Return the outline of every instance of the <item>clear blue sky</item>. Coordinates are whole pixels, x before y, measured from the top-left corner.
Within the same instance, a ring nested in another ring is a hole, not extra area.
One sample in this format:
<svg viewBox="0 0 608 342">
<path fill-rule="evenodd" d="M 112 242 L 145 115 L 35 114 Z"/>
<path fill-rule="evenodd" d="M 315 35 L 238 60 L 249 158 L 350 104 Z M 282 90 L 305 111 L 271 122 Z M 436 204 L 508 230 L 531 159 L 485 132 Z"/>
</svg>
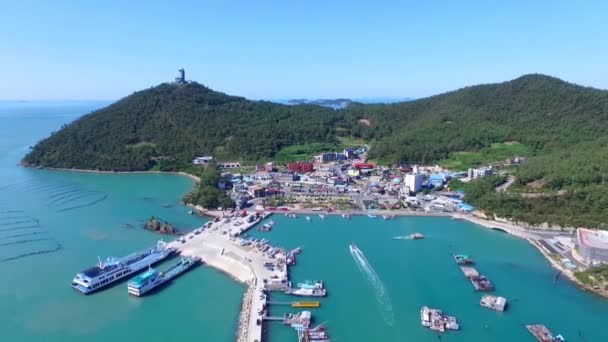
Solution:
<svg viewBox="0 0 608 342">
<path fill-rule="evenodd" d="M 225 92 L 252 98 L 339 97 L 422 97 L 473 84 L 508 80 L 527 73 L 544 73 L 589 86 L 608 89 L 608 1 L 393 1 L 265 1 L 261 0 L 159 1 L 60 1 L 1 0 L 0 9 L 0 99 L 116 99 L 173 78 L 179 65 L 186 68 L 188 78 Z"/>
</svg>

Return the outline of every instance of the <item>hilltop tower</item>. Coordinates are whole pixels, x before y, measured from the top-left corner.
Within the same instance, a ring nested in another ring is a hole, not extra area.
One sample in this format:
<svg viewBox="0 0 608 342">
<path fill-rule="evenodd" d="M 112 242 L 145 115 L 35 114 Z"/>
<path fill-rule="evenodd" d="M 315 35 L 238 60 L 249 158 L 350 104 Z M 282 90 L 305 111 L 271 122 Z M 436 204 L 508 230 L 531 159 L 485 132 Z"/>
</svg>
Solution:
<svg viewBox="0 0 608 342">
<path fill-rule="evenodd" d="M 178 84 L 186 84 L 185 75 L 185 69 L 183 68 L 179 68 L 178 71 L 178 77 L 175 78 L 175 83 Z"/>
</svg>

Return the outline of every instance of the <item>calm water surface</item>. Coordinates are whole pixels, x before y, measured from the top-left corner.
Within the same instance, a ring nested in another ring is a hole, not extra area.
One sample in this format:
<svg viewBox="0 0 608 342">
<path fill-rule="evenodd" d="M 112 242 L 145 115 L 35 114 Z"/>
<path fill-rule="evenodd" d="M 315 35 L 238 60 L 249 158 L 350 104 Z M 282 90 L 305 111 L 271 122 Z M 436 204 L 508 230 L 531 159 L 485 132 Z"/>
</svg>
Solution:
<svg viewBox="0 0 608 342">
<path fill-rule="evenodd" d="M 76 272 L 97 262 L 97 257 L 120 256 L 153 245 L 160 236 L 141 230 L 142 223 L 153 214 L 169 221 L 179 228 L 189 230 L 200 225 L 203 220 L 188 215 L 186 208 L 178 204 L 180 197 L 191 188 L 192 182 L 186 178 L 168 175 L 125 175 L 91 174 L 23 169 L 15 166 L 31 145 L 62 125 L 100 105 L 95 103 L 43 104 L 4 104 L 0 105 L 0 275 L 0 313 L 1 341 L 121 341 L 131 337 L 146 341 L 199 340 L 203 336 L 210 341 L 231 341 L 234 335 L 243 287 L 212 269 L 200 267 L 188 273 L 155 295 L 139 299 L 128 296 L 124 282 L 100 293 L 85 297 L 72 290 L 69 285 Z M 169 266 L 165 262 L 160 268 Z"/>
<path fill-rule="evenodd" d="M 68 122 L 104 103 L 0 103 L 0 288 L 0 325 L 3 341 L 105 341 L 132 338 L 148 341 L 233 341 L 243 287 L 222 274 L 206 267 L 199 267 L 152 296 L 137 299 L 127 296 L 125 282 L 93 296 L 80 296 L 68 286 L 75 272 L 95 263 L 98 256 L 123 255 L 154 244 L 159 236 L 139 229 L 151 214 L 168 220 L 185 231 L 202 224 L 201 219 L 187 215 L 187 209 L 178 204 L 179 199 L 193 184 L 186 178 L 167 175 L 124 175 L 90 174 L 23 169 L 15 166 L 31 145 Z M 578 290 L 565 280 L 553 281 L 555 273 L 537 251 L 524 241 L 465 222 L 439 218 L 403 218 L 390 221 L 360 217 L 347 221 L 335 216 L 322 221 L 315 216 L 310 224 L 302 218 L 294 219 L 277 216 L 275 228 L 271 233 L 251 233 L 288 248 L 304 247 L 291 274 L 294 282 L 317 278 L 326 281 L 330 294 L 313 313 L 316 323 L 326 322 L 333 341 L 438 341 L 438 336 L 419 325 L 419 310 L 422 305 L 436 307 L 458 317 L 463 330 L 442 335 L 441 341 L 533 341 L 522 325 L 542 322 L 571 341 L 608 341 L 608 334 L 601 325 L 608 320 L 608 302 Z M 507 297 L 512 303 L 507 313 L 498 313 L 479 307 L 480 294 L 474 292 L 452 260 L 449 253 L 467 253 L 476 259 L 478 269 L 496 283 L 496 294 Z M 278 324 L 270 324 L 270 342 L 295 341 L 295 332 Z M 427 238 L 419 241 L 392 240 L 392 237 L 421 231 Z M 350 253 L 348 244 L 356 243 L 365 255 L 357 258 Z M 278 315 L 292 309 L 273 305 L 271 314 Z M 289 299 L 274 294 L 273 299 Z"/>
</svg>

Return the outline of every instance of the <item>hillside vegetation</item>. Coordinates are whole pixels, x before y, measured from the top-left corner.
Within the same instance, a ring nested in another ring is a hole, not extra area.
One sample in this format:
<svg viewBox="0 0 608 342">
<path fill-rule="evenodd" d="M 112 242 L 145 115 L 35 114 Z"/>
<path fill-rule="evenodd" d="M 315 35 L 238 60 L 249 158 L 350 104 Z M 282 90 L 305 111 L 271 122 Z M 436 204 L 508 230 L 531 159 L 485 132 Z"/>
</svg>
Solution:
<svg viewBox="0 0 608 342">
<path fill-rule="evenodd" d="M 235 159 L 247 164 L 278 158 L 281 163 L 309 157 L 325 148 L 344 146 L 343 141 L 363 141 L 371 143 L 370 158 L 381 163 L 443 164 L 457 170 L 518 155 L 526 156 L 526 162 L 516 172 L 517 181 L 513 188 L 560 194 L 555 196 L 525 198 L 512 193 L 497 194 L 486 184 L 481 184 L 479 194 L 472 202 L 488 212 L 536 223 L 545 222 L 566 225 L 605 226 L 608 222 L 608 197 L 604 196 L 608 163 L 608 91 L 579 86 L 545 75 L 527 75 L 508 82 L 474 86 L 414 101 L 390 104 L 370 104 L 352 103 L 346 109 L 335 110 L 314 105 L 284 105 L 262 101 L 253 101 L 217 92 L 197 83 L 184 85 L 164 84 L 135 93 L 105 108 L 81 117 L 35 145 L 22 162 L 26 165 L 46 167 L 128 171 L 135 170 L 188 170 L 193 156 L 210 154 L 221 160 Z M 218 203 L 216 194 L 209 193 L 207 197 Z"/>
</svg>

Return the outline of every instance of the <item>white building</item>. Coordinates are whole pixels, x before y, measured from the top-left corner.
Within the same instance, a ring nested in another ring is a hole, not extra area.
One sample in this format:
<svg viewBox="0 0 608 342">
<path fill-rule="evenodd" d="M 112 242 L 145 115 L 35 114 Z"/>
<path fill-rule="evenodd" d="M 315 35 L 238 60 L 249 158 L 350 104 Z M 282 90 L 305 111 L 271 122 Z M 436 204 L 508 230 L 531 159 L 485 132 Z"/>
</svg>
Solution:
<svg viewBox="0 0 608 342">
<path fill-rule="evenodd" d="M 415 193 L 419 192 L 422 188 L 424 179 L 424 176 L 420 174 L 408 174 L 405 176 L 405 180 L 404 185 L 408 188 L 409 192 Z"/>
<path fill-rule="evenodd" d="M 594 230 L 579 228 L 577 231 L 577 242 L 579 254 L 584 258 L 587 263 L 600 263 L 598 262 L 608 263 L 608 231 Z"/>
<path fill-rule="evenodd" d="M 202 157 L 197 157 L 193 159 L 193 164 L 196 165 L 205 165 L 209 163 L 209 162 L 213 160 L 213 157 L 209 156 L 204 156 Z"/>
<path fill-rule="evenodd" d="M 468 171 L 468 178 L 471 179 L 475 179 L 483 177 L 490 176 L 493 174 L 493 168 L 490 166 L 491 167 L 471 168 Z"/>
</svg>

